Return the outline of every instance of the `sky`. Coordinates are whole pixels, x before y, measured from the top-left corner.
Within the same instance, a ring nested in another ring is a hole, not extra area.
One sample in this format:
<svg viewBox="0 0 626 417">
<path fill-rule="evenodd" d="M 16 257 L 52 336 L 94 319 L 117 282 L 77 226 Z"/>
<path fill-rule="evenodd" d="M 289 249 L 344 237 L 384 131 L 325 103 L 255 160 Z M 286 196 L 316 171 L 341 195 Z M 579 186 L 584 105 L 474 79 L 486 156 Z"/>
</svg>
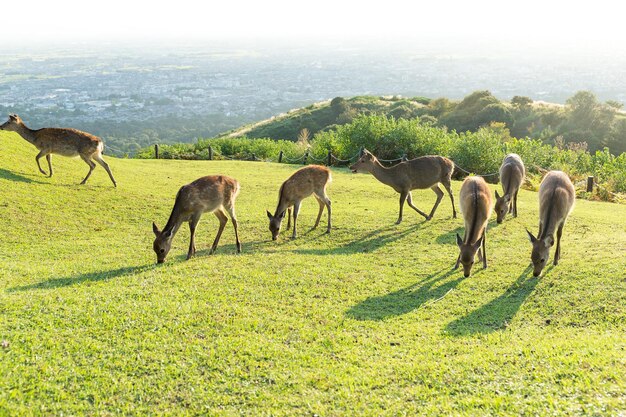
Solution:
<svg viewBox="0 0 626 417">
<path fill-rule="evenodd" d="M 621 10 L 615 10 L 616 1 L 600 0 L 581 2 L 557 0 L 526 0 L 522 2 L 487 0 L 461 1 L 443 0 L 415 1 L 318 0 L 305 2 L 296 0 L 194 0 L 93 0 L 23 0 L 3 6 L 3 17 L 0 26 L 0 40 L 21 43 L 88 41 L 93 40 L 117 41 L 167 39 L 179 40 L 194 39 L 280 39 L 288 40 L 339 38 L 348 40 L 440 38 L 459 39 L 498 39 L 549 43 L 574 42 L 609 45 L 623 50 L 626 37 Z"/>
</svg>

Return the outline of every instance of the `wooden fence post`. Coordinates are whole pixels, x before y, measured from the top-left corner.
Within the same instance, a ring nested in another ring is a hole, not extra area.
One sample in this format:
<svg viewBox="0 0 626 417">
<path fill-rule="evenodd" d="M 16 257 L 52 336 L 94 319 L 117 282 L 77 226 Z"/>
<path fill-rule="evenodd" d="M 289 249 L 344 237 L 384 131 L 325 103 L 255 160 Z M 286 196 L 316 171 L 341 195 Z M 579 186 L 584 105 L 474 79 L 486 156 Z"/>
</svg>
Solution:
<svg viewBox="0 0 626 417">
<path fill-rule="evenodd" d="M 209 144 L 208 151 L 209 160 L 212 160 L 213 158 L 213 150 L 211 146 Z"/>
<path fill-rule="evenodd" d="M 284 151 L 280 150 L 278 159 L 278 163 L 282 163 L 283 156 L 283 152 Z"/>
<path fill-rule="evenodd" d="M 408 157 L 407 157 L 406 153 L 402 156 L 401 161 L 401 162 L 405 162 L 408 161 Z"/>
<path fill-rule="evenodd" d="M 594 177 L 592 176 L 588 176 L 587 181 L 587 187 L 586 191 L 588 192 L 592 192 L 593 191 Z"/>
<path fill-rule="evenodd" d="M 306 165 L 307 164 L 307 160 L 309 155 L 309 151 L 307 150 L 304 155 L 303 161 L 303 165 Z"/>
<path fill-rule="evenodd" d="M 256 161 L 257 159 L 256 160 L 256 156 L 253 152 L 251 157 L 252 161 Z"/>
<path fill-rule="evenodd" d="M 159 145 L 157 144 L 154 145 L 155 159 L 159 159 Z"/>
<path fill-rule="evenodd" d="M 327 166 L 331 166 L 332 164 L 332 155 L 331 150 L 328 151 L 327 160 Z"/>
<path fill-rule="evenodd" d="M 363 155 L 364 151 L 364 147 L 361 147 L 359 151 L 359 157 L 360 159 Z"/>
</svg>

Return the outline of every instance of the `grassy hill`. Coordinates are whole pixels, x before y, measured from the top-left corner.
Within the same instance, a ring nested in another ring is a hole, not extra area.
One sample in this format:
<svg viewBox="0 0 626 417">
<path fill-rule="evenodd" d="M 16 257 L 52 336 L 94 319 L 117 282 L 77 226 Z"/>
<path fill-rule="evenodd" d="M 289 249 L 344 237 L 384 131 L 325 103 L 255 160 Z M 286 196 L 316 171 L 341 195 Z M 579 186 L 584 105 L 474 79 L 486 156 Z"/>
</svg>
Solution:
<svg viewBox="0 0 626 417">
<path fill-rule="evenodd" d="M 405 118 L 416 117 L 420 109 L 430 100 L 422 97 L 410 98 L 363 96 L 357 96 L 346 99 L 339 97 L 332 100 L 316 103 L 304 108 L 295 109 L 283 114 L 227 132 L 217 137 L 230 137 L 245 136 L 251 138 L 266 138 L 296 140 L 303 129 L 307 129 L 311 136 L 318 132 L 329 128 L 333 126 L 348 123 L 354 119 L 358 114 L 365 114 L 376 113 Z"/>
<path fill-rule="evenodd" d="M 313 200 L 305 200 L 300 218 L 301 238 L 291 242 L 284 230 L 278 242 L 271 242 L 264 210 L 275 208 L 278 186 L 297 166 L 255 162 L 107 159 L 120 185 L 115 190 L 99 166 L 86 186 L 78 186 L 88 167 L 80 160 L 52 156 L 56 176 L 47 179 L 36 172 L 33 147 L 14 135 L 0 132 L 0 383 L 0 415 L 433 415 L 437 414 L 472 415 L 620 415 L 626 411 L 626 256 L 626 205 L 579 201 L 564 231 L 561 263 L 536 279 L 528 267 L 530 250 L 524 227 L 537 231 L 537 194 L 521 191 L 518 217 L 499 225 L 490 222 L 487 245 L 490 266 L 466 279 L 451 268 L 458 254 L 454 236 L 463 229 L 462 219 L 452 219 L 449 199 L 444 199 L 433 221 L 427 222 L 407 208 L 404 222 L 396 227 L 397 193 L 370 177 L 335 168 L 329 192 L 334 211 L 332 235 L 323 235 L 323 228 L 307 233 L 318 208 Z M 184 262 L 189 230 L 182 226 L 166 264 L 155 265 L 150 222 L 166 223 L 178 186 L 213 172 L 238 177 L 243 189 L 236 204 L 244 253 L 236 255 L 232 227 L 228 224 L 216 255 L 207 254 L 218 225 L 214 215 L 204 215 L 196 235 L 197 257 Z M 431 209 L 435 193 L 427 190 L 413 193 L 417 207 Z M 457 195 L 460 183 L 452 184 Z"/>
</svg>

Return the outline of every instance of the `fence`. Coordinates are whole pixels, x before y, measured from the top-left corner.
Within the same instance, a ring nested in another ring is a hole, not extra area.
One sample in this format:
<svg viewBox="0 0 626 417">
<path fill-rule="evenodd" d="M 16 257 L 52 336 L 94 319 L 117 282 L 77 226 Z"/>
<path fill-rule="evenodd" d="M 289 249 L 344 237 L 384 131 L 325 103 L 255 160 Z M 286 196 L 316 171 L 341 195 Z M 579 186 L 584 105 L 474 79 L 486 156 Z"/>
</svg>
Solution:
<svg viewBox="0 0 626 417">
<path fill-rule="evenodd" d="M 236 158 L 217 153 L 210 145 L 208 148 L 208 160 L 214 160 L 214 156 L 226 160 L 254 161 L 265 162 L 272 162 L 307 165 L 310 162 L 324 164 L 328 166 L 337 166 L 357 161 L 363 155 L 363 147 L 353 156 L 347 159 L 340 159 L 329 150 L 325 158 L 317 158 L 312 155 L 308 149 L 302 156 L 295 158 L 287 158 L 282 150 L 281 150 L 275 159 L 269 158 L 263 159 L 258 157 L 253 153 L 243 158 Z M 618 194 L 613 193 L 594 181 L 594 176 L 589 176 L 584 180 L 580 181 L 575 184 L 576 189 L 586 184 L 586 192 L 593 192 L 594 185 L 615 197 L 619 197 Z M 455 162 L 455 167 L 460 171 L 468 175 L 475 175 L 488 178 L 499 175 L 499 172 L 495 172 L 486 174 L 477 174 L 469 171 L 459 166 Z M 401 157 L 394 159 L 377 159 L 380 162 L 392 165 L 409 160 L 405 152 Z M 154 147 L 155 159 L 159 159 L 159 145 L 155 143 Z M 549 170 L 539 167 L 534 167 L 540 172 L 546 173 Z"/>
</svg>

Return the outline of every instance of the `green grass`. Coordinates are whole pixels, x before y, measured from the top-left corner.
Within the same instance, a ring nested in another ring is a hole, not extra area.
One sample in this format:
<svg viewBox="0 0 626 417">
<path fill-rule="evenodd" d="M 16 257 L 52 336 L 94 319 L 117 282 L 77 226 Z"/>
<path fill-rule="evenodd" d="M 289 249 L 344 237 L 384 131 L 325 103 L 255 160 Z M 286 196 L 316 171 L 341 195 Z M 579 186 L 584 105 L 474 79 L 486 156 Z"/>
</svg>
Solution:
<svg viewBox="0 0 626 417">
<path fill-rule="evenodd" d="M 271 242 L 264 210 L 275 208 L 279 184 L 298 166 L 248 162 L 107 159 L 120 186 L 115 190 L 100 166 L 85 187 L 77 185 L 88 170 L 83 161 L 54 156 L 55 177 L 49 179 L 37 173 L 34 148 L 14 135 L 0 133 L 0 342 L 0 415 L 431 415 L 622 415 L 626 410 L 626 206 L 579 200 L 564 231 L 561 263 L 536 280 L 529 269 L 530 246 L 524 228 L 537 232 L 537 194 L 522 190 L 519 203 L 520 217 L 497 226 L 493 221 L 487 234 L 488 270 L 475 269 L 469 279 L 451 269 L 458 253 L 454 235 L 462 230 L 462 219 L 452 219 L 450 203 L 446 197 L 432 221 L 425 222 L 407 207 L 403 224 L 395 226 L 398 194 L 371 177 L 337 169 L 329 191 L 334 211 L 332 235 L 323 235 L 324 227 L 308 233 L 318 206 L 311 198 L 304 202 L 300 219 L 301 237 L 291 242 L 284 230 L 278 242 Z M 233 230 L 229 222 L 216 255 L 207 254 L 218 225 L 214 215 L 205 215 L 197 230 L 198 257 L 185 262 L 189 228 L 180 228 L 167 263 L 157 267 L 152 247 L 151 221 L 164 225 L 180 185 L 214 172 L 235 176 L 243 186 L 236 204 L 244 253 L 236 255 Z M 433 191 L 414 191 L 416 206 L 429 210 L 434 201 Z"/>
</svg>

